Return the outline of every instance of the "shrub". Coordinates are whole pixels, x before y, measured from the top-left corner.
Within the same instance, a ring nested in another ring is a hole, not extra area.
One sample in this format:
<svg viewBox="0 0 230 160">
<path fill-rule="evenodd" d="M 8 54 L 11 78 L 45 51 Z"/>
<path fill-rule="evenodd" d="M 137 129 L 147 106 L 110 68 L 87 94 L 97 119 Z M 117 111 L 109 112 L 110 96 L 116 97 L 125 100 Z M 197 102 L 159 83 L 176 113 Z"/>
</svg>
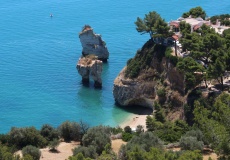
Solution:
<svg viewBox="0 0 230 160">
<path fill-rule="evenodd" d="M 127 143 L 127 147 L 128 149 L 132 146 L 138 145 L 145 151 L 149 152 L 151 147 L 162 148 L 163 148 L 163 143 L 156 135 L 151 132 L 144 132 L 139 135 L 140 136 L 135 136 Z"/>
<path fill-rule="evenodd" d="M 161 88 L 157 90 L 157 95 L 160 97 L 165 97 L 166 95 L 166 93 L 165 88 Z"/>
<path fill-rule="evenodd" d="M 61 142 L 57 139 L 53 139 L 49 144 L 50 151 L 51 150 L 56 150 L 60 143 Z"/>
<path fill-rule="evenodd" d="M 127 142 L 132 139 L 133 135 L 130 133 L 125 132 L 123 133 L 122 134 L 122 140 L 126 142 Z"/>
<path fill-rule="evenodd" d="M 10 142 L 12 145 L 16 145 L 18 148 L 22 148 L 28 145 L 32 145 L 38 147 L 43 147 L 47 145 L 47 142 L 45 138 L 41 136 L 40 132 L 34 127 L 30 127 L 20 128 L 12 127 L 9 133 Z"/>
<path fill-rule="evenodd" d="M 178 160 L 203 160 L 203 157 L 201 153 L 199 153 L 201 152 L 196 150 L 194 151 L 186 151 L 181 154 Z"/>
<path fill-rule="evenodd" d="M 91 146 L 86 147 L 82 146 L 78 147 L 73 149 L 73 154 L 75 157 L 79 154 L 82 153 L 85 158 L 89 158 L 96 159 L 97 156 L 96 149 L 95 147 L 91 145 Z"/>
<path fill-rule="evenodd" d="M 83 137 L 82 140 L 83 146 L 87 147 L 91 145 L 92 145 L 96 148 L 96 152 L 99 154 L 101 154 L 104 149 L 105 145 L 109 143 L 110 145 L 111 143 L 110 134 L 112 129 L 110 127 L 102 126 L 98 126 L 96 127 L 90 128 L 87 132 Z"/>
<path fill-rule="evenodd" d="M 54 139 L 58 139 L 58 131 L 50 125 L 48 124 L 44 124 L 41 128 L 40 132 L 43 137 L 46 138 L 47 141 L 52 141 Z"/>
<path fill-rule="evenodd" d="M 171 63 L 176 66 L 177 62 L 178 64 L 178 59 L 180 59 L 176 56 L 172 55 L 172 49 L 169 47 L 168 46 L 165 53 L 165 57 L 168 58 Z"/>
<path fill-rule="evenodd" d="M 132 128 L 131 130 L 130 126 L 126 126 L 124 129 L 124 132 L 128 133 L 132 133 Z"/>
<path fill-rule="evenodd" d="M 138 125 L 136 128 L 136 133 L 139 134 L 143 132 L 144 132 L 144 127 L 142 125 Z"/>
<path fill-rule="evenodd" d="M 73 140 L 77 141 L 80 140 L 81 135 L 80 131 L 81 133 L 81 129 L 79 124 L 75 122 L 66 121 L 64 122 L 58 127 L 58 131 L 59 131 L 61 137 L 64 138 L 64 141 L 68 141 L 66 142 Z"/>
<path fill-rule="evenodd" d="M 156 121 L 158 121 L 164 123 L 166 120 L 164 112 L 164 110 L 162 109 L 159 110 L 155 112 L 155 117 Z"/>
<path fill-rule="evenodd" d="M 23 158 L 19 160 L 34 160 L 32 156 L 27 154 L 28 155 L 23 156 Z"/>
<path fill-rule="evenodd" d="M 123 131 L 123 129 L 119 126 L 117 127 L 113 127 L 112 129 L 112 133 L 115 134 L 122 133 Z"/>
<path fill-rule="evenodd" d="M 187 132 L 186 132 L 185 136 L 188 137 L 190 136 L 193 137 L 197 138 L 198 141 L 202 141 L 205 142 L 205 138 L 202 132 L 203 131 L 197 130 L 191 130 Z"/>
<path fill-rule="evenodd" d="M 180 141 L 180 145 L 183 151 L 184 150 L 202 150 L 204 146 L 203 142 L 202 141 L 198 141 L 196 137 L 187 136 L 189 137 L 187 137 L 185 136 L 181 138 Z"/>
<path fill-rule="evenodd" d="M 0 142 L 1 144 L 5 144 L 8 143 L 10 138 L 8 134 L 0 134 Z"/>
<path fill-rule="evenodd" d="M 39 160 L 41 155 L 41 153 L 39 149 L 31 145 L 29 145 L 25 147 L 22 149 L 22 152 L 23 156 L 29 155 L 33 157 L 34 160 Z"/>
</svg>

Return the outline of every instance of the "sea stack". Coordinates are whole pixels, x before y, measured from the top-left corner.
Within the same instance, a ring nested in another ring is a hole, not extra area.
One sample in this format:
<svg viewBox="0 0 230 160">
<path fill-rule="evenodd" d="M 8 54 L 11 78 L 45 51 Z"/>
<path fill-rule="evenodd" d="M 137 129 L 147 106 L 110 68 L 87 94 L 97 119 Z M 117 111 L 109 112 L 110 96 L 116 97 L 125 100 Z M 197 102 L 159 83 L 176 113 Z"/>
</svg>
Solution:
<svg viewBox="0 0 230 160">
<path fill-rule="evenodd" d="M 93 32 L 93 28 L 90 27 L 92 26 L 86 25 L 85 25 L 82 30 L 79 34 L 79 37 L 83 48 L 82 53 L 83 56 L 91 55 L 92 54 L 98 57 L 99 60 L 105 61 L 109 58 L 109 54 L 108 50 L 106 46 L 106 44 L 102 39 L 100 34 L 96 34 Z"/>
<path fill-rule="evenodd" d="M 102 65 L 103 65 L 102 61 L 99 60 L 98 61 L 96 56 L 89 56 L 85 57 L 81 57 L 78 62 L 76 67 L 78 71 L 78 73 L 82 76 L 82 80 L 83 84 L 88 84 L 89 82 L 89 77 L 93 77 L 92 78 L 94 81 L 94 87 L 97 88 L 101 88 L 102 86 L 101 74 L 102 72 Z"/>
<path fill-rule="evenodd" d="M 103 62 L 106 62 L 109 57 L 109 53 L 106 46 L 105 42 L 102 40 L 101 35 L 97 34 L 94 33 L 92 28 L 88 25 L 85 25 L 82 30 L 79 34 L 79 37 L 83 48 L 82 53 L 82 55 L 78 62 L 76 67 L 78 71 L 78 73 L 82 76 L 82 80 L 83 84 L 88 84 L 90 80 L 90 76 L 94 81 L 94 87 L 97 88 L 101 88 L 102 86 L 102 81 L 101 77 L 103 66 Z"/>
</svg>

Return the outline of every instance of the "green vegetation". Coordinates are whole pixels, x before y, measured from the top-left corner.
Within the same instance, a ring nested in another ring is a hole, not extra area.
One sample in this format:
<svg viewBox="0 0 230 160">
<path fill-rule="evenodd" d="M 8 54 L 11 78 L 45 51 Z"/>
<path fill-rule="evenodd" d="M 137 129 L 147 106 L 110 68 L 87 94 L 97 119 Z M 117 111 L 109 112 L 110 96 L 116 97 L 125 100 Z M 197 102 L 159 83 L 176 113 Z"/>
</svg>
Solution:
<svg viewBox="0 0 230 160">
<path fill-rule="evenodd" d="M 65 140 L 63 141 L 68 141 L 66 142 L 73 140 L 78 141 L 76 140 L 80 140 L 80 125 L 78 123 L 74 122 L 66 121 L 67 122 L 63 122 L 58 128 L 58 132 L 59 130 L 60 136 Z"/>
<path fill-rule="evenodd" d="M 127 68 L 125 72 L 125 76 L 131 78 L 136 78 L 139 74 L 141 70 L 146 70 L 151 67 L 151 63 L 154 57 L 155 57 L 161 61 L 165 54 L 166 47 L 162 45 L 156 44 L 154 44 L 152 40 L 149 40 L 142 48 L 141 50 L 137 51 L 137 53 L 133 59 L 128 60 L 127 64 Z"/>
<path fill-rule="evenodd" d="M 111 141 L 110 137 L 111 127 L 99 126 L 91 128 L 87 131 L 87 133 L 83 136 L 82 140 L 84 148 L 85 147 L 94 146 L 96 149 L 97 154 L 101 154 L 102 152 L 105 148 L 104 148 L 106 144 L 110 144 L 111 146 Z"/>
<path fill-rule="evenodd" d="M 44 138 L 46 138 L 47 141 L 51 141 L 55 139 L 58 139 L 58 132 L 55 128 L 48 124 L 44 124 L 41 128 L 40 133 Z"/>
<path fill-rule="evenodd" d="M 58 146 L 59 146 L 60 142 L 58 139 L 54 139 L 49 143 L 49 147 L 51 151 L 56 151 Z"/>
<path fill-rule="evenodd" d="M 211 22 L 211 23 L 216 24 L 216 20 L 219 20 L 221 23 L 221 25 L 228 26 L 230 26 L 230 21 L 229 17 L 230 19 L 230 14 L 223 14 L 219 15 L 213 16 L 210 18 Z"/>
<path fill-rule="evenodd" d="M 41 156 L 41 153 L 39 149 L 31 145 L 29 145 L 27 146 L 22 149 L 22 152 L 23 156 L 30 155 L 33 159 L 34 160 L 39 160 Z"/>
<path fill-rule="evenodd" d="M 204 19 L 206 18 L 206 13 L 199 5 L 198 7 L 192 8 L 188 11 L 190 12 L 187 12 L 183 13 L 182 17 L 185 18 L 189 17 L 190 15 L 194 18 L 200 17 Z"/>
<path fill-rule="evenodd" d="M 223 91 L 224 88 L 223 83 L 223 77 L 226 70 L 230 68 L 229 64 L 230 54 L 229 46 L 228 44 L 230 35 L 228 31 L 225 32 L 224 36 L 222 36 L 209 27 L 204 24 L 198 32 L 189 33 L 185 31 L 184 32 L 183 36 L 180 41 L 182 45 L 184 50 L 190 51 L 190 57 L 181 59 L 181 60 L 177 65 L 178 68 L 185 73 L 187 89 L 193 88 L 200 80 L 197 79 L 197 75 L 193 74 L 196 72 L 202 73 L 204 80 L 211 79 L 217 79 L 221 85 Z"/>
<path fill-rule="evenodd" d="M 150 39 L 134 57 L 128 61 L 125 76 L 131 78 L 136 78 L 142 71 L 146 71 L 152 67 L 153 59 L 161 62 L 164 56 L 167 58 L 167 63 L 170 62 L 176 66 L 176 69 L 184 74 L 186 94 L 181 101 L 176 99 L 182 98 L 176 94 L 177 92 L 170 90 L 167 84 L 161 76 L 163 72 L 154 77 L 157 84 L 156 93 L 158 100 L 154 102 L 154 113 L 146 117 L 146 126 L 147 130 L 145 133 L 142 126 L 137 126 L 136 131 L 132 131 L 129 125 L 123 129 L 119 127 L 99 126 L 90 128 L 87 124 L 81 121 L 79 123 L 67 121 L 62 123 L 59 127 L 55 128 L 48 124 L 43 125 L 39 131 L 34 127 L 26 127 L 22 128 L 12 127 L 8 134 L 0 134 L 0 160 L 39 160 L 41 153 L 38 148 L 49 146 L 50 150 L 56 150 L 61 140 L 69 142 L 73 140 L 81 142 L 81 145 L 73 149 L 73 156 L 69 157 L 69 160 L 88 160 L 92 159 L 105 160 L 163 160 L 203 160 L 202 155 L 205 146 L 217 153 L 219 160 L 225 160 L 230 159 L 230 94 L 223 92 L 212 94 L 211 92 L 206 96 L 202 96 L 201 90 L 195 88 L 202 80 L 215 79 L 219 79 L 223 91 L 223 78 L 225 70 L 230 70 L 230 29 L 223 32 L 223 35 L 219 35 L 212 29 L 204 25 L 196 32 L 190 33 L 190 26 L 183 22 L 180 23 L 182 36 L 180 40 L 183 46 L 183 50 L 190 52 L 189 56 L 184 58 L 179 58 L 172 55 L 172 50 L 168 47 L 154 43 L 153 39 Z M 155 38 L 163 37 L 169 34 L 164 21 L 156 12 L 149 12 L 142 21 L 139 17 L 136 23 L 138 32 L 145 33 L 150 33 L 151 38 Z M 166 116 L 172 108 L 176 108 L 179 102 L 183 103 L 178 110 L 182 108 L 183 118 L 173 121 Z M 122 145 L 117 156 L 112 150 L 111 145 L 112 137 L 120 138 L 128 144 Z M 197 7 L 182 15 L 184 16 L 205 17 L 206 15 L 202 8 Z M 167 149 L 174 145 L 180 147 L 182 151 L 171 151 Z M 22 149 L 23 159 L 13 154 L 19 149 Z"/>
<path fill-rule="evenodd" d="M 13 127 L 8 134 L 9 136 L 9 138 L 7 142 L 8 143 L 12 146 L 14 145 L 18 148 L 20 149 L 28 145 L 32 145 L 36 147 L 43 147 L 47 145 L 48 144 L 47 141 L 40 133 L 35 127 L 31 127 L 19 128 Z"/>
<path fill-rule="evenodd" d="M 160 16 L 157 12 L 153 11 L 145 15 L 144 19 L 142 19 L 138 17 L 136 23 L 135 21 L 136 26 L 136 30 L 142 34 L 147 33 L 149 33 L 151 38 L 154 37 L 154 38 L 159 37 L 168 37 L 172 34 L 170 33 L 169 32 L 169 28 L 166 22 Z"/>
</svg>

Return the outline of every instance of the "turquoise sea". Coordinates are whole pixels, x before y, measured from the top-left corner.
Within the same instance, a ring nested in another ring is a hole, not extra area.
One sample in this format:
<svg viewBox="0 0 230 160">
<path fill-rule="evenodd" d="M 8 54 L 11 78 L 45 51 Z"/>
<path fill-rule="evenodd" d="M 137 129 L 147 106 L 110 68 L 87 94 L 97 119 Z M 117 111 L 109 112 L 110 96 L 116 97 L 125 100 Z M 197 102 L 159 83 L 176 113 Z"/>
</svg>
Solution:
<svg viewBox="0 0 230 160">
<path fill-rule="evenodd" d="M 130 114 L 128 110 L 115 106 L 112 92 L 114 79 L 125 65 L 127 60 L 135 55 L 136 50 L 140 48 L 149 37 L 148 35 L 140 35 L 135 29 L 135 23 L 137 16 L 142 17 L 150 11 L 156 10 L 166 21 L 178 18 L 184 12 L 188 11 L 191 7 L 202 6 L 209 16 L 230 12 L 230 0 L 204 0 L 200 1 L 196 0 L 137 0 L 133 1 L 129 0 L 118 0 L 114 1 L 108 0 L 96 0 L 92 1 L 88 0 L 16 0 L 1 0 L 0 3 L 0 109 L 0 133 L 5 133 L 9 131 L 12 126 L 22 127 L 25 126 L 35 126 L 39 129 L 42 124 L 48 123 L 56 127 L 62 122 L 67 120 L 74 121 L 78 121 L 81 119 L 93 126 L 101 124 L 106 125 L 116 126 Z M 109 62 L 105 64 L 102 77 L 103 81 L 103 86 L 101 90 L 94 89 L 92 81 L 89 87 L 82 86 L 81 79 L 75 67 L 82 49 L 78 35 L 85 23 L 91 25 L 96 33 L 101 34 L 103 39 L 106 43 L 110 54 Z M 50 16 L 51 12 L 53 15 L 52 19 Z"/>
</svg>

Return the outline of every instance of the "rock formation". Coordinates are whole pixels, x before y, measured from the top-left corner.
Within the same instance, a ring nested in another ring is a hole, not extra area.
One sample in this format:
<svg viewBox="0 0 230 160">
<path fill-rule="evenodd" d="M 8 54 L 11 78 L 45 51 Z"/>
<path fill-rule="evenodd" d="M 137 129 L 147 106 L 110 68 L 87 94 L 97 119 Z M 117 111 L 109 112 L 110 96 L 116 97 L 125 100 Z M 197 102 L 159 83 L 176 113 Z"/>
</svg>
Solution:
<svg viewBox="0 0 230 160">
<path fill-rule="evenodd" d="M 137 105 L 147 107 L 154 108 L 154 101 L 159 101 L 159 99 L 163 99 L 167 104 L 167 101 L 172 102 L 181 106 L 183 102 L 181 101 L 181 97 L 183 97 L 184 87 L 184 80 L 183 76 L 170 61 L 170 60 L 165 57 L 159 59 L 159 58 L 153 56 L 149 62 L 149 66 L 142 69 L 137 77 L 132 79 L 127 77 L 126 74 L 127 66 L 123 68 L 123 69 L 119 74 L 114 81 L 113 93 L 115 101 L 118 105 L 125 106 Z M 153 42 L 149 41 L 143 47 L 141 51 L 136 55 L 142 58 L 145 57 L 149 57 L 145 54 L 151 53 L 148 55 L 155 55 L 158 49 L 155 48 L 156 51 L 154 51 L 154 46 Z M 161 88 L 166 88 L 167 92 L 164 98 L 158 96 L 157 91 Z"/>
<path fill-rule="evenodd" d="M 104 41 L 102 40 L 101 35 L 97 34 L 94 33 L 92 28 L 88 25 L 85 25 L 82 30 L 83 31 L 79 33 L 79 37 L 83 48 L 82 53 L 83 56 L 89 55 L 93 54 L 97 56 L 99 60 L 105 61 L 109 58 L 109 54 L 108 50 Z"/>
<path fill-rule="evenodd" d="M 97 58 L 92 58 L 92 56 L 86 56 L 88 57 L 84 57 L 80 58 L 78 62 L 76 67 L 78 71 L 78 72 L 82 77 L 82 82 L 86 84 L 89 83 L 89 77 L 93 77 L 92 78 L 94 81 L 94 86 L 97 88 L 101 88 L 102 86 L 101 73 L 102 75 L 102 65 L 103 65 L 102 61 L 95 59 Z"/>
</svg>

